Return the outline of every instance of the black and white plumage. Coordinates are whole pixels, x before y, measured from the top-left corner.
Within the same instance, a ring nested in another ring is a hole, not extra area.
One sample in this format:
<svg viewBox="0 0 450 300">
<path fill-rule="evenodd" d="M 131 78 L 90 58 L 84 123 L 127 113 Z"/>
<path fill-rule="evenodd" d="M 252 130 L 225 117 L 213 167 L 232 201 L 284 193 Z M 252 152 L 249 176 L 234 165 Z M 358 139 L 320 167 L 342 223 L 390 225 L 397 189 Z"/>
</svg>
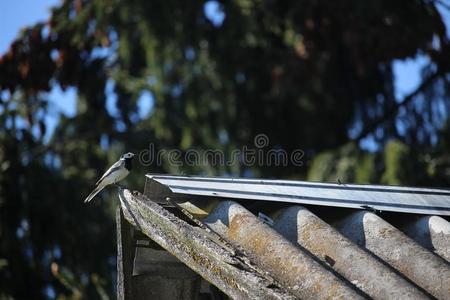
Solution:
<svg viewBox="0 0 450 300">
<path fill-rule="evenodd" d="M 132 168 L 132 160 L 135 154 L 129 152 L 122 155 L 119 160 L 110 167 L 97 182 L 95 188 L 84 201 L 86 203 L 90 201 L 102 190 L 108 185 L 115 184 L 120 181 L 124 179 L 130 172 Z"/>
</svg>

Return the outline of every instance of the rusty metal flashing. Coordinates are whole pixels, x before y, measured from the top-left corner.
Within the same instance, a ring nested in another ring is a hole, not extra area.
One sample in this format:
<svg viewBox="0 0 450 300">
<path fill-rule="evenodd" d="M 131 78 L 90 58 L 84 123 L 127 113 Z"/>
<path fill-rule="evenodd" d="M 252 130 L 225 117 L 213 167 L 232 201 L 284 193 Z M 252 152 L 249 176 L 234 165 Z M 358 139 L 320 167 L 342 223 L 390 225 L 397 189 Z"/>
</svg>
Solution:
<svg viewBox="0 0 450 300">
<path fill-rule="evenodd" d="M 229 250 L 214 242 L 204 232 L 200 232 L 184 221 L 178 218 L 160 206 L 139 193 L 120 189 L 119 194 L 122 211 L 125 219 L 142 232 L 176 257 L 190 268 L 228 295 L 235 299 L 296 299 L 293 295 L 269 279 L 267 275 L 258 273 L 242 259 L 233 255 Z"/>
</svg>

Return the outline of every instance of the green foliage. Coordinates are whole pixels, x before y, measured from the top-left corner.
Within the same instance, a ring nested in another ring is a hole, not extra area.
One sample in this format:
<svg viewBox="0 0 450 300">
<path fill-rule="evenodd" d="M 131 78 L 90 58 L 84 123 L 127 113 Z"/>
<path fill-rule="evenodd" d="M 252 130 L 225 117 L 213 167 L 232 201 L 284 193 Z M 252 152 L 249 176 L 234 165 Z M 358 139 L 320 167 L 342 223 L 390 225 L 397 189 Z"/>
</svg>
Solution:
<svg viewBox="0 0 450 300">
<path fill-rule="evenodd" d="M 337 182 L 348 183 L 358 183 L 365 184 L 377 182 L 377 174 L 376 170 L 377 164 L 377 156 L 372 153 L 368 153 L 359 149 L 354 143 L 350 143 L 341 147 L 341 148 L 324 152 L 316 156 L 313 160 L 307 176 L 308 180 L 317 181 Z"/>
<path fill-rule="evenodd" d="M 370 153 L 359 154 L 358 163 L 355 172 L 355 182 L 364 184 L 375 183 L 377 182 L 377 155 Z"/>
<path fill-rule="evenodd" d="M 255 174 L 259 176 L 349 182 L 448 186 L 450 165 L 448 128 L 449 94 L 450 46 L 445 27 L 433 1 L 305 1 L 223 1 L 218 4 L 225 18 L 221 24 L 212 22 L 204 12 L 205 1 L 143 0 L 124 1 L 104 0 L 65 0 L 53 9 L 50 20 L 25 29 L 0 60 L 0 296 L 30 299 L 46 298 L 46 289 L 53 288 L 58 298 L 106 298 L 105 293 L 112 297 L 115 249 L 114 209 L 117 204 L 114 188 L 107 190 L 92 205 L 84 206 L 82 201 L 100 174 L 125 151 L 140 152 L 153 143 L 156 151 L 163 149 L 197 150 L 218 149 L 230 155 L 233 150 L 252 145 L 256 134 L 265 133 L 270 139 L 270 148 L 288 150 L 303 149 L 308 166 L 224 165 L 173 166 L 165 156 L 161 165 L 138 165 L 126 184 L 141 190 L 145 172 L 234 175 Z M 416 91 L 402 99 L 397 99 L 394 92 L 392 62 L 397 59 L 413 58 L 418 54 L 426 56 L 430 62 L 423 70 L 424 80 Z M 58 113 L 47 92 L 56 86 L 77 89 L 77 109 L 73 117 Z M 155 101 L 149 115 L 140 116 L 139 99 L 143 93 L 150 93 Z M 358 143 L 366 136 L 372 137 L 380 150 L 374 153 L 361 150 Z M 59 119 L 56 130 L 49 134 L 46 119 L 49 115 Z M 50 266 L 58 266 L 58 273 Z"/>
<path fill-rule="evenodd" d="M 308 180 L 315 181 L 336 181 L 335 178 L 331 178 L 331 176 L 335 177 L 333 173 L 334 173 L 334 166 L 337 158 L 333 151 L 326 151 L 317 155 L 312 162 L 309 171 L 308 176 Z"/>
<path fill-rule="evenodd" d="M 404 185 L 409 184 L 408 179 L 411 175 L 411 171 L 409 161 L 412 158 L 408 146 L 403 143 L 396 141 L 390 141 L 386 146 L 384 152 L 384 162 L 385 170 L 381 178 L 381 182 L 385 184 L 396 185 Z"/>
<path fill-rule="evenodd" d="M 352 144 L 341 147 L 335 150 L 324 152 L 314 158 L 309 169 L 308 176 L 309 180 L 317 181 L 363 183 L 361 184 L 374 183 L 379 183 L 391 185 L 430 186 L 444 187 L 449 185 L 450 181 L 448 176 L 450 168 L 450 157 L 448 152 L 442 152 L 444 141 L 441 145 L 420 152 L 412 151 L 410 147 L 404 143 L 397 140 L 392 140 L 386 144 L 383 152 L 371 153 L 358 149 Z"/>
</svg>

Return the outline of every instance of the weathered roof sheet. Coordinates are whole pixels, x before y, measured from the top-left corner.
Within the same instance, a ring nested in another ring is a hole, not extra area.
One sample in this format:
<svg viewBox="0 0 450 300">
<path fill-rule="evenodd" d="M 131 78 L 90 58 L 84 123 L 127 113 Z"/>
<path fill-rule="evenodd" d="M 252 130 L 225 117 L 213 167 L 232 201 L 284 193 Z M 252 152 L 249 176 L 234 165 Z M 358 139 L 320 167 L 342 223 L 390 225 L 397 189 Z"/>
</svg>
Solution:
<svg viewBox="0 0 450 300">
<path fill-rule="evenodd" d="M 250 193 L 257 187 L 275 193 L 286 192 L 285 185 L 292 186 L 296 189 L 308 188 L 310 183 L 287 181 L 267 181 L 240 179 L 197 178 L 166 176 L 148 176 L 144 195 L 122 191 L 120 195 L 122 210 L 127 220 L 192 269 L 232 298 L 292 298 L 311 299 L 356 298 L 367 297 L 377 299 L 422 299 L 431 297 L 450 300 L 450 223 L 444 217 L 395 212 L 385 213 L 375 213 L 371 211 L 319 206 L 308 204 L 292 206 L 288 203 L 248 201 L 245 192 L 240 199 L 235 192 L 233 197 L 225 197 L 226 193 L 214 194 L 206 189 L 219 189 L 239 192 L 238 188 L 248 188 Z M 334 185 L 312 183 L 319 190 L 327 189 L 331 196 L 336 197 L 331 191 L 345 195 L 345 191 L 372 192 L 369 186 L 351 186 L 350 190 L 338 188 Z M 170 203 L 190 217 L 186 222 L 168 212 L 166 206 L 154 202 L 165 202 L 165 197 L 171 197 Z M 392 193 L 391 187 L 376 187 L 379 193 Z M 412 189 L 434 193 L 442 190 Z M 135 261 L 135 267 L 142 274 L 139 262 Z"/>
<path fill-rule="evenodd" d="M 450 190 L 393 186 L 320 183 L 300 181 L 248 179 L 218 178 L 152 175 L 148 173 L 147 177 L 154 181 L 166 186 L 175 194 L 183 194 L 226 198 L 259 200 L 283 202 L 362 209 L 366 209 L 423 214 L 440 215 L 450 215 Z"/>
<path fill-rule="evenodd" d="M 119 194 L 123 215 L 130 223 L 171 253 L 193 270 L 233 298 L 264 299 L 295 299 L 292 295 L 282 288 L 273 285 L 273 280 L 254 270 L 253 266 L 246 261 L 244 256 L 239 256 L 225 246 L 217 243 L 209 238 L 203 233 L 197 231 L 190 225 L 176 217 L 155 203 L 149 201 L 141 194 L 132 193 L 128 190 L 121 190 Z"/>
</svg>

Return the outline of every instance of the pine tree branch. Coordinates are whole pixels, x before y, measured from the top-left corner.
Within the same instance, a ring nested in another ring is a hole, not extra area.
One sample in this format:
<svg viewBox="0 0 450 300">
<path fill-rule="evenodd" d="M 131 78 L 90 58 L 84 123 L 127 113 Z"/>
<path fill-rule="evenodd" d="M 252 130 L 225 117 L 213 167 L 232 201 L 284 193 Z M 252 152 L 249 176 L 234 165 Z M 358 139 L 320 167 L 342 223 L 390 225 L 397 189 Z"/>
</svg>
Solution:
<svg viewBox="0 0 450 300">
<path fill-rule="evenodd" d="M 434 0 L 433 2 L 438 5 L 440 5 L 445 8 L 445 9 L 450 10 L 450 4 L 447 3 L 441 0 Z"/>
<path fill-rule="evenodd" d="M 409 104 L 415 97 L 421 93 L 426 89 L 438 78 L 442 75 L 442 72 L 438 70 L 424 79 L 420 85 L 412 92 L 403 98 L 403 101 L 397 102 L 389 109 L 379 119 L 375 120 L 363 129 L 361 133 L 356 137 L 355 141 L 358 142 L 364 138 L 369 134 L 373 132 L 381 125 L 387 121 L 390 120 L 396 116 L 399 109 Z"/>
</svg>

